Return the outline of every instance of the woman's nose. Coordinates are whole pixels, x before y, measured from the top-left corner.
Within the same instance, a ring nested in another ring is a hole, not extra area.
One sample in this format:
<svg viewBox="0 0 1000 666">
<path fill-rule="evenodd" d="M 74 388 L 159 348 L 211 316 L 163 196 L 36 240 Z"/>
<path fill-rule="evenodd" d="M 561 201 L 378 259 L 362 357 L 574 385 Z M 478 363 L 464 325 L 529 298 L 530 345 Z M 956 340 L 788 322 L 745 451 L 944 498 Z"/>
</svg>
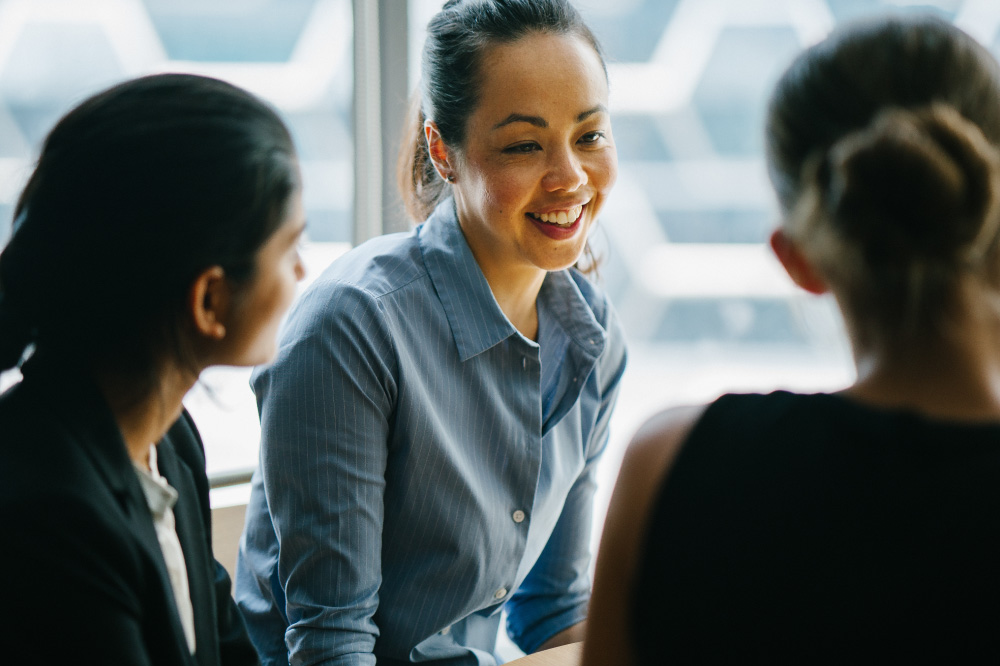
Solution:
<svg viewBox="0 0 1000 666">
<path fill-rule="evenodd" d="M 564 150 L 553 156 L 549 165 L 548 171 L 543 179 L 543 185 L 546 190 L 552 192 L 560 190 L 572 192 L 576 190 L 587 182 L 587 175 L 577 154 L 571 150 Z"/>
</svg>

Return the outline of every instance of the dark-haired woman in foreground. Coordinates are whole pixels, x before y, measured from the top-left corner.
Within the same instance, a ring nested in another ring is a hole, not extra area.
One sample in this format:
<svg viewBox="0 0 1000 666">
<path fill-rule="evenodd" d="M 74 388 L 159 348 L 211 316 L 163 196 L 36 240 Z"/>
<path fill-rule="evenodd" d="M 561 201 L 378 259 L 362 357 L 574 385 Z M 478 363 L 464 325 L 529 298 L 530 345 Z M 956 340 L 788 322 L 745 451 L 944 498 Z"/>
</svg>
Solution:
<svg viewBox="0 0 1000 666">
<path fill-rule="evenodd" d="M 603 535 L 584 657 L 586 666 L 673 663 L 965 663 L 1000 659 L 1000 328 L 1000 157 L 1000 70 L 987 51 L 959 29 L 934 18 L 889 18 L 846 27 L 800 56 L 780 80 L 770 106 L 767 133 L 769 167 L 784 215 L 771 244 L 793 281 L 812 293 L 832 292 L 845 318 L 857 366 L 857 383 L 835 394 L 726 395 L 707 407 L 668 411 L 652 419 L 637 433 L 623 464 Z"/>
<path fill-rule="evenodd" d="M 90 98 L 61 119 L 46 139 L 37 165 L 17 204 L 12 237 L 0 257 L 0 368 L 12 368 L 33 347 L 22 367 L 23 380 L 0 397 L 0 518 L 4 539 L 0 560 L 4 576 L 0 630 L 0 662 L 15 664 L 254 664 L 259 662 L 231 596 L 228 575 L 212 556 L 208 488 L 202 444 L 181 400 L 206 366 L 255 364 L 267 363 L 274 354 L 277 327 L 304 272 L 296 248 L 304 225 L 297 160 L 289 133 L 275 112 L 251 95 L 222 81 L 189 75 L 159 75 L 128 81 Z"/>
<path fill-rule="evenodd" d="M 606 298 L 572 265 L 579 259 L 617 173 L 604 67 L 594 37 L 565 0 L 450 1 L 430 23 L 423 61 L 420 109 L 415 108 L 403 185 L 414 216 L 425 221 L 415 232 L 382 237 L 360 246 L 333 264 L 294 307 L 275 364 L 253 378 L 262 418 L 261 470 L 254 485 L 237 572 L 237 599 L 266 664 L 376 664 L 416 663 L 492 665 L 502 609 L 508 610 L 507 632 L 525 651 L 580 639 L 589 597 L 591 513 L 596 461 L 606 445 L 608 422 L 625 362 L 622 335 Z"/>
</svg>

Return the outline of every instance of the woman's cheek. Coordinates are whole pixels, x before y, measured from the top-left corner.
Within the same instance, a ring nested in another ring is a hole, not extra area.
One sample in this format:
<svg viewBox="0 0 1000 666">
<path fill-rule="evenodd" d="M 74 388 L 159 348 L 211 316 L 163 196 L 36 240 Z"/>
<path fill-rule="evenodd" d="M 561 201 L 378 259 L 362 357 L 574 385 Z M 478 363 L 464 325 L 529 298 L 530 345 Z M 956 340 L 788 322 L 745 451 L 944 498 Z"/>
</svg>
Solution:
<svg viewBox="0 0 1000 666">
<path fill-rule="evenodd" d="M 522 169 L 508 168 L 495 179 L 491 198 L 494 204 L 506 212 L 510 212 L 526 196 L 532 194 L 531 178 L 526 176 Z"/>
<path fill-rule="evenodd" d="M 616 182 L 618 173 L 618 166 L 617 153 L 613 143 L 605 153 L 603 170 L 604 174 L 604 182 L 597 188 L 606 194 L 613 187 Z"/>
</svg>

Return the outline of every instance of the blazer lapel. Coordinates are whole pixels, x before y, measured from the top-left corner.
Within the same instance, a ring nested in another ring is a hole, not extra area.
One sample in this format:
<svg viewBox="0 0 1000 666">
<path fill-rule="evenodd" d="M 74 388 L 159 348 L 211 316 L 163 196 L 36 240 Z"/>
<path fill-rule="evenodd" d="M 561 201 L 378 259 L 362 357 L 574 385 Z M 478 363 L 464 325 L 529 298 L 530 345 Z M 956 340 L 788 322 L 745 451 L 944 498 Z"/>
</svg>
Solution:
<svg viewBox="0 0 1000 666">
<path fill-rule="evenodd" d="M 23 370 L 26 389 L 38 392 L 49 403 L 56 404 L 66 427 L 66 436 L 74 441 L 90 462 L 114 498 L 107 509 L 117 513 L 122 523 L 122 539 L 132 538 L 141 554 L 150 565 L 153 578 L 149 583 L 158 585 L 161 590 L 141 590 L 137 592 L 156 602 L 157 609 L 144 608 L 148 646 L 154 664 L 196 664 L 189 651 L 180 621 L 173 592 L 147 502 L 114 416 L 94 382 L 85 373 L 74 371 L 73 367 L 57 357 L 37 353 L 27 361 Z M 169 607 L 162 610 L 161 597 Z"/>
<path fill-rule="evenodd" d="M 132 532 L 153 563 L 158 581 L 163 591 L 171 612 L 165 614 L 169 617 L 170 629 L 173 639 L 172 644 L 178 647 L 178 652 L 184 663 L 191 664 L 196 663 L 187 648 L 187 642 L 176 605 L 176 601 L 159 541 L 151 517 L 147 501 L 133 470 L 131 481 L 128 485 L 126 501 L 128 518 Z"/>
<path fill-rule="evenodd" d="M 160 472 L 177 491 L 179 496 L 173 509 L 178 536 L 185 559 L 196 630 L 196 658 L 199 664 L 206 666 L 218 663 L 217 629 L 215 625 L 216 616 L 213 580 L 209 578 L 214 569 L 206 531 L 202 520 L 197 491 L 192 474 L 176 453 L 173 442 L 169 435 L 159 442 L 157 453 Z"/>
<path fill-rule="evenodd" d="M 133 536 L 155 571 L 155 578 L 162 590 L 162 595 L 170 608 L 164 615 L 169 618 L 169 627 L 158 627 L 159 632 L 168 633 L 171 640 L 165 640 L 159 649 L 166 650 L 165 645 L 172 645 L 176 651 L 176 658 L 171 659 L 165 654 L 155 655 L 167 663 L 195 664 L 187 648 L 186 640 L 177 610 L 175 598 L 147 501 L 119 431 L 106 405 L 95 396 L 79 397 L 81 407 L 88 406 L 88 417 L 93 423 L 90 429 L 80 429 L 76 434 L 82 449 L 91 459 L 95 467 L 111 489 L 117 499 L 127 531 Z"/>
</svg>

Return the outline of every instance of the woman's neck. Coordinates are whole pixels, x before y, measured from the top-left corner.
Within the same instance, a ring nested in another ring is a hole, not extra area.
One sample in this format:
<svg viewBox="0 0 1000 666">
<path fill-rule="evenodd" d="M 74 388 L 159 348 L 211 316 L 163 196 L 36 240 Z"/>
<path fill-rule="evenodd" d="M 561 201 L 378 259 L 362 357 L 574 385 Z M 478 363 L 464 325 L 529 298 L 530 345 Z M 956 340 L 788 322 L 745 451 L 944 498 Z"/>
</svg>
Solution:
<svg viewBox="0 0 1000 666">
<path fill-rule="evenodd" d="M 867 345 L 854 345 L 858 379 L 845 393 L 862 401 L 879 406 L 912 409 L 931 416 L 955 420 L 1000 420 L 1000 324 L 995 317 L 968 312 L 956 317 L 948 327 L 952 333 L 908 339 L 898 337 Z"/>
<path fill-rule="evenodd" d="M 154 384 L 150 390 L 138 393 L 143 397 L 137 397 L 133 382 L 123 381 L 121 377 L 106 374 L 97 378 L 98 384 L 109 405 L 123 437 L 131 459 L 145 469 L 149 469 L 149 447 L 160 439 L 181 414 L 183 398 L 198 376 L 171 365 L 157 373 L 158 382 Z"/>
<path fill-rule="evenodd" d="M 509 320 L 522 335 L 531 340 L 537 340 L 538 332 L 537 299 L 546 273 L 539 269 L 532 268 L 524 271 L 506 271 L 501 275 L 491 273 L 484 269 L 484 275 L 499 306 Z"/>
</svg>

